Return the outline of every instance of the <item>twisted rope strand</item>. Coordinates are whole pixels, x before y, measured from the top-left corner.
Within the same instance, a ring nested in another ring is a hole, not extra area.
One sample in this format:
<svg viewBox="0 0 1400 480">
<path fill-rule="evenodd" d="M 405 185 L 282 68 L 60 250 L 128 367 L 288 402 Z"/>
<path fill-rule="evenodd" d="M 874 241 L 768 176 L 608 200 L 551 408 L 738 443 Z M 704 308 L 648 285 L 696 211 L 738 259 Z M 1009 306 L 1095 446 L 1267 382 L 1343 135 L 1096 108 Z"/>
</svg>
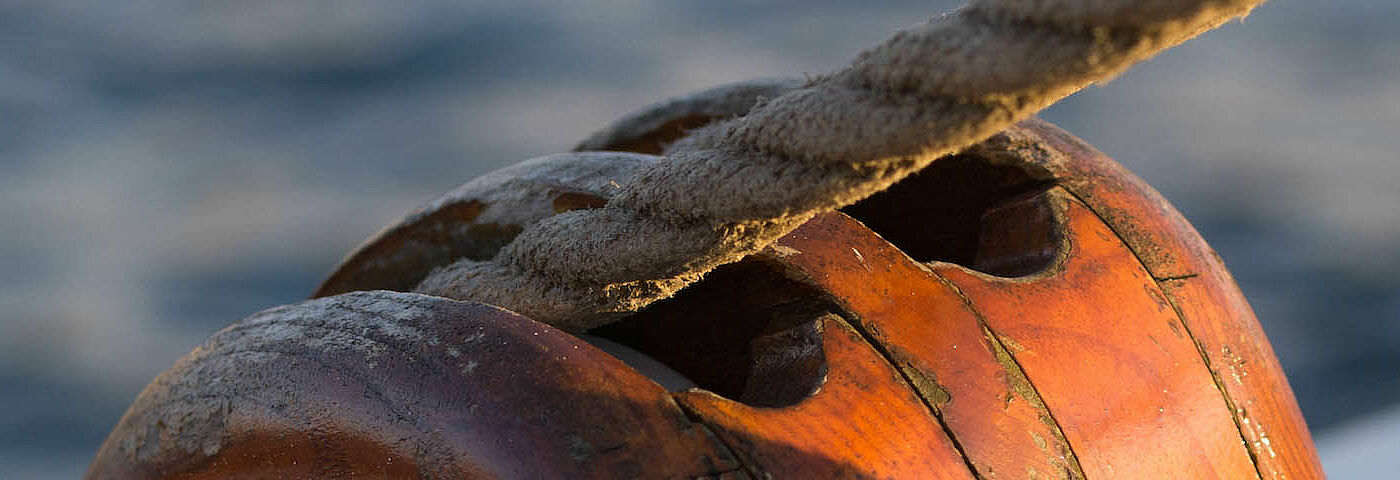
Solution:
<svg viewBox="0 0 1400 480">
<path fill-rule="evenodd" d="M 970 146 L 1093 82 L 1103 81 L 1165 49 L 1248 12 L 1263 0 L 980 0 L 931 23 L 902 32 L 858 56 L 851 66 L 757 106 L 747 116 L 703 128 L 669 148 L 665 160 L 647 167 L 602 208 L 562 213 L 529 227 L 489 262 L 461 260 L 433 273 L 419 285 L 418 292 L 493 303 L 565 329 L 583 330 L 667 297 L 714 268 L 759 251 L 816 214 L 848 205 L 882 190 L 941 157 Z"/>
</svg>

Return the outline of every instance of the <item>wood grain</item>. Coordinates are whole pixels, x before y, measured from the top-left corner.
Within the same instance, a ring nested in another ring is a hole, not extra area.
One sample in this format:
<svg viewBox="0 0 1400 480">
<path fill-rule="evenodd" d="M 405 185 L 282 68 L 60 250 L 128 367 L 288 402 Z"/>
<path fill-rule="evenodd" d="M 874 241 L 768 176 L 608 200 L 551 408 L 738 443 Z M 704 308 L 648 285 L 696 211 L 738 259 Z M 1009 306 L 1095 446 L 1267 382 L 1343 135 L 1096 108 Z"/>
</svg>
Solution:
<svg viewBox="0 0 1400 480">
<path fill-rule="evenodd" d="M 1235 419 L 1264 479 L 1325 478 L 1308 428 L 1282 369 L 1260 323 L 1217 254 L 1181 214 L 1145 182 L 1085 142 L 1044 121 L 1030 119 L 987 143 L 987 150 L 1001 150 L 1045 171 L 1098 215 L 1143 263 L 1181 316 L 1183 328 L 1192 336 L 1232 409 Z"/>
<path fill-rule="evenodd" d="M 1061 255 L 1054 266 L 1028 277 L 1008 278 L 996 277 L 951 264 L 933 264 L 932 270 L 955 285 L 976 308 L 1036 388 L 1074 450 L 1087 478 L 1256 478 L 1255 469 L 1223 399 L 1189 337 L 1181 330 L 1176 313 L 1134 255 L 1100 219 L 1066 192 L 1057 188 L 1022 201 L 1028 209 L 1046 201 L 1055 213 L 1062 235 Z"/>
</svg>

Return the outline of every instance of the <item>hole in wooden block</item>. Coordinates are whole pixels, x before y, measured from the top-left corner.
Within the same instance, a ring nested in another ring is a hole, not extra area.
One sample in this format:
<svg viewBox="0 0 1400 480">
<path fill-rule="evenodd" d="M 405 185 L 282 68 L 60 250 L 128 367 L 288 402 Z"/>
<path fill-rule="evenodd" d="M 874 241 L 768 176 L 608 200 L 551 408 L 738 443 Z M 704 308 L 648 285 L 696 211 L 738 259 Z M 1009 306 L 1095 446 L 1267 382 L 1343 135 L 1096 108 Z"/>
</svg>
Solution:
<svg viewBox="0 0 1400 480">
<path fill-rule="evenodd" d="M 704 280 L 683 290 L 673 298 L 656 303 L 625 319 L 593 330 L 589 333 L 637 350 L 685 376 L 699 387 L 752 406 L 778 407 L 796 404 L 813 393 L 824 381 L 826 361 L 821 348 L 821 333 L 817 318 L 836 309 L 821 292 L 784 277 L 775 266 L 753 259 L 722 267 L 708 274 Z"/>
<path fill-rule="evenodd" d="M 969 267 L 979 271 L 1005 277 L 1027 276 L 1039 272 L 1054 263 L 1060 248 L 1059 240 L 1062 235 L 1053 209 L 1044 196 L 1044 190 L 1037 190 L 1004 201 L 988 208 L 982 216 L 977 253 Z"/>
<path fill-rule="evenodd" d="M 1053 185 L 1016 166 L 991 163 L 971 155 L 957 155 L 939 159 L 922 171 L 905 179 L 884 191 L 843 209 L 845 213 L 860 221 L 915 260 L 922 262 L 940 261 L 954 263 L 1000 276 L 1018 276 L 1033 273 L 1049 265 L 1058 246 L 1053 234 L 1052 215 L 1042 215 L 1035 207 L 1003 208 L 1007 201 L 1021 201 Z"/>
</svg>

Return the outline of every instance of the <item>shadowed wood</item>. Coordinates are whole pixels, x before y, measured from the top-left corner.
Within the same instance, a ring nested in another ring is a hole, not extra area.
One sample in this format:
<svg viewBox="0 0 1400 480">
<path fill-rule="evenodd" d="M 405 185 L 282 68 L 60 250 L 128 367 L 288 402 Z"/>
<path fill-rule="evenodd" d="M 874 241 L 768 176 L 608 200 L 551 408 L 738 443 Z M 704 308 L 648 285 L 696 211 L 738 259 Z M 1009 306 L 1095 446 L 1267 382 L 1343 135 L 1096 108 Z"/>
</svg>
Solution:
<svg viewBox="0 0 1400 480">
<path fill-rule="evenodd" d="M 1184 217 L 1148 184 L 1088 144 L 1047 122 L 1032 118 L 973 149 L 993 157 L 1011 157 L 1045 171 L 1094 211 L 1128 246 L 1152 274 L 1183 321 L 1183 325 L 1207 361 L 1216 382 L 1225 393 L 1240 431 L 1246 440 L 1264 479 L 1323 478 L 1324 474 L 1305 421 L 1283 371 L 1260 324 L 1222 261 Z"/>
<path fill-rule="evenodd" d="M 331 478 L 341 476 L 413 478 L 652 478 L 744 475 L 737 462 L 704 427 L 689 420 L 663 389 L 607 354 L 559 330 L 494 307 L 424 296 L 380 291 L 347 294 L 267 311 L 225 328 L 154 381 L 136 400 L 98 453 L 87 478 Z"/>
<path fill-rule="evenodd" d="M 666 364 L 705 390 L 751 405 L 786 406 L 801 400 L 821 383 L 826 373 L 820 350 L 820 336 L 807 327 L 813 319 L 835 308 L 820 290 L 789 279 L 772 263 L 750 259 L 716 269 L 700 282 L 619 322 L 592 330 L 590 334 L 625 344 Z M 806 344 L 814 348 L 803 353 Z M 799 367 L 791 371 L 783 366 Z"/>
<path fill-rule="evenodd" d="M 850 478 L 974 479 L 956 448 L 941 429 L 938 422 L 890 364 L 855 332 L 835 315 L 822 317 L 823 345 L 828 367 L 827 380 L 816 393 L 794 406 L 779 408 L 756 408 L 700 390 L 681 391 L 675 397 L 694 418 L 710 426 L 756 476 L 794 479 Z"/>
<path fill-rule="evenodd" d="M 947 279 L 964 294 L 1026 375 L 1065 434 L 1088 478 L 1257 478 L 1257 474 L 1224 401 L 1191 340 L 1180 327 L 1174 310 L 1132 253 L 1100 219 L 1058 187 L 1021 201 L 1024 208 L 1038 208 L 1038 202 L 1048 202 L 1060 226 L 1061 254 L 1053 266 L 1028 277 L 998 278 L 944 262 L 931 265 L 933 272 Z"/>
<path fill-rule="evenodd" d="M 692 130 L 717 121 L 745 114 L 762 99 L 773 98 L 801 85 L 802 81 L 797 79 L 771 78 L 736 82 L 674 97 L 642 107 L 623 116 L 595 132 L 574 147 L 573 151 L 623 151 L 650 154 L 660 154 L 672 143 L 686 136 Z"/>
<path fill-rule="evenodd" d="M 557 213 L 601 206 L 642 166 L 654 161 L 658 157 L 614 152 L 579 152 L 534 158 L 487 174 L 467 182 L 370 237 L 342 260 L 311 296 L 324 297 L 353 291 L 380 290 L 406 291 L 412 289 L 434 269 L 464 258 L 479 260 L 490 259 L 526 227 Z"/>
</svg>

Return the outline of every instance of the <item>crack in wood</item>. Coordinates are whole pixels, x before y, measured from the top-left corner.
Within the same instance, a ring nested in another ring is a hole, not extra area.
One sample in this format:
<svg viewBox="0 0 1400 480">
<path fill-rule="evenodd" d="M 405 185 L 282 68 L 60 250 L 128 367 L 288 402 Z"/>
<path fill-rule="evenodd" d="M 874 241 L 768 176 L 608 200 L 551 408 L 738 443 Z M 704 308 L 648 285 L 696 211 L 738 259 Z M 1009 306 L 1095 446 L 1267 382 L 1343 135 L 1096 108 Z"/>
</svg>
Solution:
<svg viewBox="0 0 1400 480">
<path fill-rule="evenodd" d="M 988 327 L 985 318 L 963 291 L 956 284 L 942 276 L 935 274 L 934 276 L 956 293 L 968 311 L 974 315 L 992 349 L 993 355 L 1006 372 L 1008 386 L 1015 394 L 1020 396 L 1041 414 L 1041 420 L 1051 431 L 1060 445 L 1064 445 L 1064 456 L 1065 466 L 1064 477 L 1076 480 L 1084 480 L 1086 477 L 1073 447 L 1065 436 L 1059 423 L 1045 404 L 1042 397 L 1011 352 L 1002 341 L 1000 337 Z"/>
<path fill-rule="evenodd" d="M 1171 276 L 1153 277 L 1154 280 L 1159 283 L 1171 281 L 1184 280 L 1195 278 L 1201 275 L 1198 273 L 1190 273 L 1188 274 L 1175 275 Z M 1146 266 L 1141 257 L 1137 256 L 1137 254 L 1134 250 L 1134 255 L 1146 270 Z M 1115 235 L 1118 235 L 1121 241 L 1122 237 L 1115 230 Z M 1129 250 L 1132 250 L 1130 245 L 1125 242 L 1124 244 L 1129 246 Z M 1109 229 L 1112 229 L 1111 224 Z"/>
<path fill-rule="evenodd" d="M 923 386 L 931 390 L 926 393 L 915 379 L 911 377 L 909 363 L 896 361 L 895 356 L 867 330 L 866 325 L 859 320 L 859 316 L 844 309 L 840 315 L 864 341 L 878 352 L 883 359 L 891 365 L 906 385 L 914 391 L 915 395 L 937 421 L 953 447 L 965 464 L 971 475 L 978 480 L 987 478 L 980 473 L 952 431 L 942 417 L 941 407 L 951 400 L 946 389 L 939 385 L 930 378 L 920 375 L 918 380 L 926 380 L 933 384 Z M 936 392 L 942 392 L 941 398 Z"/>
<path fill-rule="evenodd" d="M 1171 307 L 1181 327 L 1196 349 L 1217 390 L 1222 398 L 1253 466 L 1258 479 L 1265 478 L 1259 462 L 1258 455 L 1245 432 L 1240 412 L 1224 385 L 1222 378 L 1213 366 L 1205 346 L 1193 332 L 1174 296 L 1166 293 L 1163 284 L 1174 281 L 1182 281 L 1198 277 L 1200 273 L 1189 273 L 1180 275 L 1167 276 L 1159 278 L 1153 277 L 1156 286 Z M 1071 189 L 1064 188 L 1067 193 L 1096 216 L 1102 220 L 1104 224 L 1135 258 L 1144 271 L 1152 272 L 1143 257 L 1124 236 L 1115 223 L 1107 220 L 1093 204 Z"/>
<path fill-rule="evenodd" d="M 703 478 L 708 475 L 720 475 L 742 470 L 754 479 L 767 478 L 766 473 L 760 476 L 756 465 L 752 465 L 738 454 L 738 449 L 728 443 L 719 435 L 695 412 L 674 397 L 678 392 L 670 392 L 666 397 L 671 404 L 682 412 L 694 427 L 699 428 L 713 443 L 721 452 L 733 460 L 737 467 L 711 473 L 703 474 L 696 478 Z"/>
</svg>

